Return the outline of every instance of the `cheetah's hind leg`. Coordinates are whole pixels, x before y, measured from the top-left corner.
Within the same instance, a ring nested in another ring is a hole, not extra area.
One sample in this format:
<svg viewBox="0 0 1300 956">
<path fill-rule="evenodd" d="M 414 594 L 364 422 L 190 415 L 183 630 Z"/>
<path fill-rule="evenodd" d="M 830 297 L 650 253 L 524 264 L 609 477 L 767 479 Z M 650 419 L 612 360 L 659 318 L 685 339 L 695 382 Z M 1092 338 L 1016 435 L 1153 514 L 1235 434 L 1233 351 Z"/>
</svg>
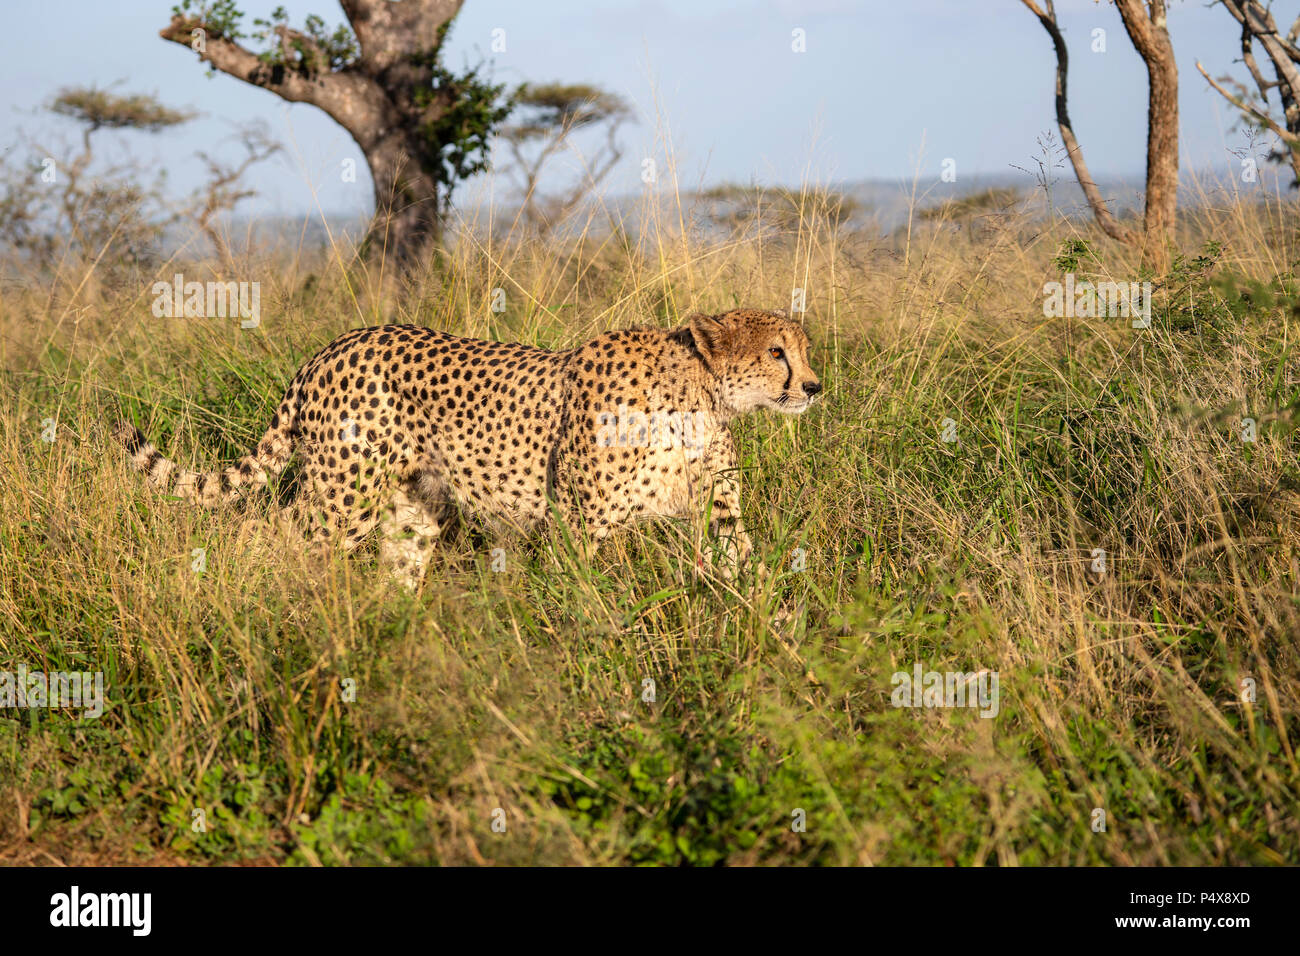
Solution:
<svg viewBox="0 0 1300 956">
<path fill-rule="evenodd" d="M 422 580 L 436 543 L 446 523 L 441 518 L 437 504 L 427 496 L 418 480 L 410 480 L 399 483 L 381 514 L 379 554 L 381 563 L 402 585 L 411 590 L 417 589 Z"/>
</svg>

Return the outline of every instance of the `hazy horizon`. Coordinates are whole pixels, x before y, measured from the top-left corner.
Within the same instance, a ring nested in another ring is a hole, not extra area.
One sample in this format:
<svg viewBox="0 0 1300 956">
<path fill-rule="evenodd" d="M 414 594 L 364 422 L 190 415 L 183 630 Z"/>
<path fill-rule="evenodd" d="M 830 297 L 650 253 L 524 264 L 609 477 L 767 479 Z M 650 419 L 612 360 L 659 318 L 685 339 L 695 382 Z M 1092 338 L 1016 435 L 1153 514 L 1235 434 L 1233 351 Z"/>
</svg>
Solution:
<svg viewBox="0 0 1300 956">
<path fill-rule="evenodd" d="M 1052 45 L 1036 19 L 1019 4 L 921 0 L 904 8 L 881 2 L 763 0 L 745 5 L 712 0 L 617 0 L 594 10 L 570 0 L 540 7 L 520 2 L 493 4 L 469 0 L 452 29 L 443 60 L 452 68 L 483 61 L 498 82 L 591 81 L 632 102 L 638 119 L 620 132 L 624 155 L 602 187 L 612 197 L 638 192 L 640 164 L 647 156 L 674 168 L 680 189 L 734 182 L 788 185 L 804 181 L 839 183 L 924 180 L 937 184 L 944 160 L 952 160 L 960 189 L 971 179 L 1001 175 L 1032 161 L 1040 134 L 1055 130 Z M 263 119 L 286 146 L 285 153 L 250 170 L 245 180 L 259 194 L 239 207 L 241 216 L 362 215 L 372 206 L 371 188 L 362 155 L 345 131 L 313 106 L 290 104 L 221 73 L 210 78 L 192 51 L 158 38 L 170 4 L 133 0 L 110 7 L 83 0 L 56 0 L 10 11 L 14 21 L 0 42 L 0 80 L 10 92 L 11 110 L 0 111 L 1 137 L 11 157 L 27 158 L 18 130 L 52 153 L 79 130 L 41 110 L 62 86 L 90 85 L 157 94 L 170 105 L 198 110 L 203 116 L 159 135 L 106 131 L 97 136 L 101 158 L 127 150 L 147 165 L 166 172 L 172 196 L 184 196 L 204 181 L 198 149 L 231 160 L 239 153 L 229 132 L 242 122 Z M 1071 111 L 1091 169 L 1097 179 L 1140 181 L 1145 155 L 1146 75 L 1112 5 L 1063 0 L 1057 10 L 1071 49 Z M 1232 132 L 1233 112 L 1194 70 L 1199 58 L 1215 76 L 1232 69 L 1240 48 L 1226 12 L 1178 2 L 1170 12 L 1170 27 L 1179 60 L 1182 166 L 1233 173 L 1244 137 Z M 459 188 L 459 199 L 487 196 L 508 202 L 517 192 L 501 164 Z M 291 23 L 317 11 L 332 25 L 344 20 L 336 3 L 288 1 Z M 49 24 L 75 22 L 98 39 L 93 45 L 56 38 Z M 343 183 L 337 169 L 349 158 L 357 163 L 356 183 Z M 275 2 L 246 3 L 247 18 L 269 14 Z M 578 167 L 571 155 L 557 159 L 551 176 Z M 504 30 L 505 51 L 492 52 L 493 30 Z M 1105 52 L 1092 52 L 1096 29 L 1105 30 Z M 803 31 L 806 53 L 791 49 L 795 29 Z"/>
</svg>

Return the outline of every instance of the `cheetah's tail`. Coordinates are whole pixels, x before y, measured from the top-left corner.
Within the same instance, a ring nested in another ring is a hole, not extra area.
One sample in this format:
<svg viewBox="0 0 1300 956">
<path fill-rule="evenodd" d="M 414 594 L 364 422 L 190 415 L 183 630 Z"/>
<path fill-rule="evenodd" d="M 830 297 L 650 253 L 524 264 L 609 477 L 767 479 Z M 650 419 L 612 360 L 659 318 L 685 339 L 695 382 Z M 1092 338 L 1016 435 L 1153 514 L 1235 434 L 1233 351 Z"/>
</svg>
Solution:
<svg viewBox="0 0 1300 956">
<path fill-rule="evenodd" d="M 135 469 L 145 474 L 149 484 L 157 490 L 207 506 L 223 504 L 265 486 L 282 472 L 292 454 L 296 430 L 294 425 L 296 401 L 295 389 L 291 388 L 273 419 L 270 426 L 253 451 L 231 466 L 206 472 L 183 469 L 166 457 L 135 427 L 125 420 L 118 421 L 112 435 L 125 449 Z"/>
</svg>

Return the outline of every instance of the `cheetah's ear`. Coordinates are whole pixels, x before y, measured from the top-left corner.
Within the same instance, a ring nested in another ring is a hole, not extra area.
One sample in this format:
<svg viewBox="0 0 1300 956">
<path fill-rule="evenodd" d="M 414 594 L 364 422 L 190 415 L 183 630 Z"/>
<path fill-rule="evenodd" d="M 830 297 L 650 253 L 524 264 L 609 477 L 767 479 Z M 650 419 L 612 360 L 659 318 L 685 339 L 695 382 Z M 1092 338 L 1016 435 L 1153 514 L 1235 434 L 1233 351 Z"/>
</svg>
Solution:
<svg viewBox="0 0 1300 956">
<path fill-rule="evenodd" d="M 711 316 L 695 313 L 688 316 L 687 320 L 697 348 L 708 366 L 712 369 L 716 363 L 725 353 L 729 344 L 729 327 L 720 316 Z"/>
</svg>

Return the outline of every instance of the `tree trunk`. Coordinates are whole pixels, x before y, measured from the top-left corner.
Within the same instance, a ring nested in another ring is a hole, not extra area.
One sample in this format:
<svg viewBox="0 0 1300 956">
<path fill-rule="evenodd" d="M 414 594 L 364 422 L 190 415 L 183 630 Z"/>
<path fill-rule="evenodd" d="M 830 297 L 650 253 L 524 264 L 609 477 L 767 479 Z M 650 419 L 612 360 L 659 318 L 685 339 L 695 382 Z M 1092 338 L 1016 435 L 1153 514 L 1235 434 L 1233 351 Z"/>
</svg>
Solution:
<svg viewBox="0 0 1300 956">
<path fill-rule="evenodd" d="M 1033 0 L 1021 0 L 1039 19 L 1053 41 L 1057 62 L 1055 98 L 1056 115 L 1063 142 L 1075 172 L 1076 178 L 1099 225 L 1108 236 L 1126 243 L 1132 243 L 1137 240 L 1132 231 L 1121 225 L 1110 210 L 1091 176 L 1068 113 L 1068 50 L 1056 20 L 1053 0 L 1046 0 L 1046 10 L 1040 9 Z"/>
<path fill-rule="evenodd" d="M 1149 82 L 1144 258 L 1159 272 L 1168 266 L 1168 247 L 1175 223 L 1179 156 L 1178 75 L 1172 42 L 1168 33 L 1164 0 L 1148 0 L 1146 11 L 1139 0 L 1116 0 L 1116 4 L 1131 40 L 1146 64 Z"/>
<path fill-rule="evenodd" d="M 441 238 L 441 224 L 451 185 L 443 166 L 443 146 L 429 131 L 455 107 L 458 91 L 435 84 L 437 57 L 448 25 L 460 9 L 464 0 L 339 0 L 360 48 L 352 59 L 338 63 L 309 36 L 280 23 L 273 28 L 280 41 L 280 62 L 268 62 L 196 16 L 177 14 L 159 34 L 165 39 L 192 48 L 214 69 L 271 92 L 288 101 L 309 103 L 323 110 L 347 130 L 361 150 L 370 169 L 374 187 L 375 215 L 362 249 L 369 256 L 379 256 L 403 269 L 421 262 L 430 244 Z"/>
<path fill-rule="evenodd" d="M 374 192 L 375 214 L 362 245 L 368 257 L 379 256 L 396 261 L 399 267 L 406 267 L 420 260 L 431 245 L 441 240 L 443 210 L 436 180 L 410 158 L 417 155 L 419 147 L 402 130 L 392 130 L 386 134 L 358 141 L 371 172 Z"/>
<path fill-rule="evenodd" d="M 1178 86 L 1176 61 L 1167 28 L 1164 0 L 1148 0 L 1149 16 L 1139 0 L 1115 0 L 1129 37 L 1146 64 L 1149 78 L 1148 131 L 1143 259 L 1160 272 L 1168 265 L 1168 243 L 1174 226 L 1177 206 L 1178 138 Z M 1033 0 L 1021 0 L 1036 15 L 1053 40 L 1057 60 L 1056 93 L 1057 121 L 1078 181 L 1101 228 L 1113 238 L 1134 245 L 1140 237 L 1117 222 L 1091 178 L 1068 115 L 1067 96 L 1068 55 L 1051 0 L 1046 0 L 1045 11 Z"/>
</svg>

